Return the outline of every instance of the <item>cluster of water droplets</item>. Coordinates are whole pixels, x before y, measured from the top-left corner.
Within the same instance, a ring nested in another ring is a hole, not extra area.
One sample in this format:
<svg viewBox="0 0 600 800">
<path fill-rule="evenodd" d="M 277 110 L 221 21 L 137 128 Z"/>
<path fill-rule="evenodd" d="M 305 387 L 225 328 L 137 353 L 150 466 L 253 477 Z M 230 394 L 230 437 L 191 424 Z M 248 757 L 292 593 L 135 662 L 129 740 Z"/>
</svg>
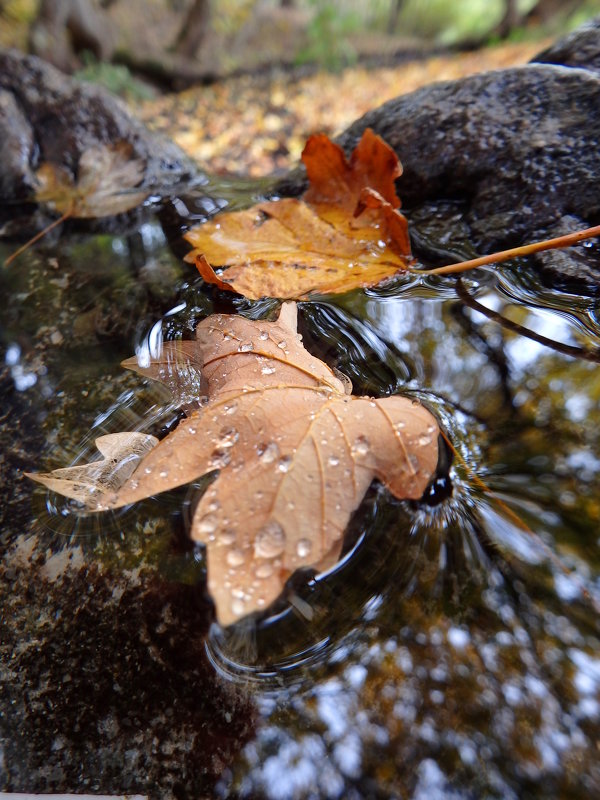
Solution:
<svg viewBox="0 0 600 800">
<path fill-rule="evenodd" d="M 214 448 L 211 454 L 209 464 L 212 469 L 222 469 L 230 464 L 232 456 L 232 449 L 239 439 L 239 432 L 235 427 L 227 426 L 222 428 L 217 439 L 214 441 Z M 228 415 L 236 412 L 237 406 L 235 403 L 224 407 L 224 413 Z"/>
</svg>

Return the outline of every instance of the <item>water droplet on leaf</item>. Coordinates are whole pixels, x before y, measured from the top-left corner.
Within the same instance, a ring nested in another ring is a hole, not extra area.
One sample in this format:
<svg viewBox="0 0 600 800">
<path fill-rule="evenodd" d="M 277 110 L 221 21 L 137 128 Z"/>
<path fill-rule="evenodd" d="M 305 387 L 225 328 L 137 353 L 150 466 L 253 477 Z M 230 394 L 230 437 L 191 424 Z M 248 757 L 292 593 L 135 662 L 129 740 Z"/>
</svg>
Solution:
<svg viewBox="0 0 600 800">
<path fill-rule="evenodd" d="M 231 550 L 227 553 L 226 560 L 228 565 L 232 567 L 239 567 L 244 563 L 245 559 L 244 552 L 240 549 L 236 548 Z"/>
<path fill-rule="evenodd" d="M 211 458 L 209 463 L 211 468 L 218 469 L 224 468 L 230 463 L 231 459 L 231 453 L 227 450 L 215 449 L 211 454 Z"/>
<path fill-rule="evenodd" d="M 312 542 L 306 538 L 302 538 L 297 542 L 296 549 L 297 554 L 300 558 L 304 558 L 308 556 L 312 549 Z"/>
<path fill-rule="evenodd" d="M 271 576 L 273 572 L 273 567 L 272 563 L 268 562 L 264 562 L 257 565 L 255 570 L 255 574 L 257 578 L 263 579 L 267 578 Z"/>
<path fill-rule="evenodd" d="M 226 546 L 232 544 L 236 541 L 236 536 L 234 531 L 230 529 L 226 529 L 228 530 L 223 531 L 219 538 L 221 543 Z"/>
<path fill-rule="evenodd" d="M 356 455 L 366 455 L 369 451 L 370 445 L 367 439 L 363 436 L 359 436 L 355 441 L 352 448 L 352 453 Z"/>
<path fill-rule="evenodd" d="M 258 532 L 254 547 L 255 556 L 266 558 L 273 558 L 281 554 L 285 547 L 286 538 L 285 533 L 280 524 L 273 520 L 269 522 Z"/>
<path fill-rule="evenodd" d="M 287 473 L 291 465 L 292 459 L 290 456 L 283 456 L 279 461 L 277 467 L 278 471 L 283 473 Z"/>
<path fill-rule="evenodd" d="M 223 428 L 220 433 L 220 439 L 215 443 L 219 448 L 224 449 L 232 447 L 238 441 L 239 437 L 238 431 L 234 428 Z"/>
<path fill-rule="evenodd" d="M 208 514 L 201 518 L 198 524 L 198 531 L 203 534 L 210 534 L 215 532 L 217 528 L 218 524 L 218 518 L 213 514 Z"/>
<path fill-rule="evenodd" d="M 264 445 L 259 446 L 258 451 L 259 457 L 262 463 L 268 464 L 273 462 L 279 455 L 279 448 L 276 442 L 271 442 L 270 444 Z"/>
<path fill-rule="evenodd" d="M 231 606 L 231 610 L 234 615 L 238 616 L 242 616 L 245 612 L 245 604 L 243 600 L 237 598 L 232 601 Z"/>
</svg>

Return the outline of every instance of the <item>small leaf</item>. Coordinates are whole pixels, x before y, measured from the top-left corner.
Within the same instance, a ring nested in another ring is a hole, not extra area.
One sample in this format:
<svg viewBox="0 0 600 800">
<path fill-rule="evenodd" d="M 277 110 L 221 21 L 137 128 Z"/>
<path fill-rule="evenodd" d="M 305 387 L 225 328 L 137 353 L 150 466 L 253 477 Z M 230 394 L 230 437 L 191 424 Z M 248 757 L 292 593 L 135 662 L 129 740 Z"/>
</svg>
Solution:
<svg viewBox="0 0 600 800">
<path fill-rule="evenodd" d="M 103 459 L 86 464 L 54 470 L 50 473 L 24 473 L 37 482 L 44 484 L 47 488 L 84 504 L 89 504 L 92 495 L 114 490 L 121 485 L 133 474 L 139 462 L 158 442 L 155 436 L 134 432 L 124 432 L 104 435 L 94 441 Z"/>
<path fill-rule="evenodd" d="M 73 179 L 71 173 L 62 167 L 49 162 L 44 162 L 36 172 L 37 183 L 36 200 L 47 205 L 59 213 L 78 218 L 95 218 L 119 214 L 135 208 L 147 198 L 148 192 L 137 188 L 144 177 L 144 163 L 139 159 L 132 158 L 132 146 L 126 142 L 119 142 L 110 146 L 97 146 L 84 151 L 79 161 L 77 179 Z"/>
<path fill-rule="evenodd" d="M 438 423 L 421 404 L 399 396 L 376 399 L 348 396 L 346 383 L 304 348 L 296 328 L 296 305 L 286 303 L 277 322 L 254 321 L 238 316 L 216 315 L 205 319 L 196 330 L 197 365 L 201 363 L 208 390 L 208 402 L 179 423 L 176 429 L 148 452 L 133 474 L 115 489 L 102 482 L 95 494 L 86 493 L 89 510 L 116 508 L 188 483 L 212 471 L 219 474 L 196 506 L 190 536 L 207 547 L 208 584 L 220 623 L 227 626 L 244 616 L 267 607 L 277 598 L 292 571 L 310 565 L 318 571 L 331 567 L 339 559 L 345 528 L 374 478 L 381 480 L 397 498 L 420 498 L 438 463 Z M 144 367 L 144 372 L 164 381 L 160 367 Z M 56 473 L 64 480 L 64 470 L 42 476 L 45 484 Z M 81 484 L 81 472 L 73 477 Z"/>
</svg>

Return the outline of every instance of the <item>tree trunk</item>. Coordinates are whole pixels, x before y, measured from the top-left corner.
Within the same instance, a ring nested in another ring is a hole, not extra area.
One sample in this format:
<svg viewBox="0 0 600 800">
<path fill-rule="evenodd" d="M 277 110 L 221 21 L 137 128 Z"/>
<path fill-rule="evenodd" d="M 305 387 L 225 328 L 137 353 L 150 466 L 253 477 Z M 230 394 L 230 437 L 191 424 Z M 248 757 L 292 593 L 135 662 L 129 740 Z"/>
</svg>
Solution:
<svg viewBox="0 0 600 800">
<path fill-rule="evenodd" d="M 566 14 L 570 13 L 583 4 L 580 0 L 539 0 L 526 16 L 527 20 L 539 24 L 543 24 L 560 14 Z"/>
<path fill-rule="evenodd" d="M 388 33 L 395 33 L 397 29 L 400 15 L 402 8 L 405 4 L 405 0 L 393 0 L 388 21 Z"/>
<path fill-rule="evenodd" d="M 497 35 L 502 39 L 506 39 L 512 32 L 522 21 L 522 16 L 519 12 L 517 5 L 517 0 L 505 0 L 504 5 L 505 8 L 503 16 L 496 30 Z"/>
<path fill-rule="evenodd" d="M 174 49 L 176 53 L 185 58 L 194 59 L 199 49 L 205 38 L 208 30 L 210 17 L 210 0 L 194 0 L 185 18 L 175 43 Z"/>
<path fill-rule="evenodd" d="M 37 16 L 32 25 L 29 35 L 29 48 L 32 53 L 43 58 L 65 72 L 71 72 L 81 65 L 77 55 L 84 50 L 90 50 L 100 61 L 109 60 L 114 50 L 114 38 L 112 26 L 95 0 L 42 0 Z"/>
</svg>

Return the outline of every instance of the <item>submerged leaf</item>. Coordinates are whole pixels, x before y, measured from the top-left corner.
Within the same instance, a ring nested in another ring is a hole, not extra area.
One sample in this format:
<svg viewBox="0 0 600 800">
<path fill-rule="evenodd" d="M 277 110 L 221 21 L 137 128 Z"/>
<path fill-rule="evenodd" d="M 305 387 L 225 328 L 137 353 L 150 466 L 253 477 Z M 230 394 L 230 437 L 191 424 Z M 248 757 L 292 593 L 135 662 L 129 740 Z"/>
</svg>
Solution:
<svg viewBox="0 0 600 800">
<path fill-rule="evenodd" d="M 113 145 L 93 147 L 83 152 L 79 161 L 77 179 L 73 178 L 69 171 L 50 162 L 44 162 L 36 172 L 38 184 L 36 199 L 62 214 L 78 218 L 95 218 L 119 214 L 130 210 L 141 204 L 148 197 L 148 192 L 137 188 L 144 177 L 144 162 L 132 156 L 132 146 L 126 142 L 119 142 Z"/>
<path fill-rule="evenodd" d="M 268 296 L 284 298 L 302 298 L 313 292 L 338 293 L 361 287 L 372 286 L 406 268 L 410 258 L 410 245 L 406 220 L 397 210 L 400 202 L 395 192 L 394 181 L 402 170 L 394 151 L 368 128 L 348 162 L 342 149 L 322 134 L 309 138 L 303 156 L 311 186 L 302 200 L 288 199 L 261 203 L 245 211 L 221 214 L 214 220 L 192 229 L 185 236 L 195 248 L 185 259 L 195 262 L 204 280 L 221 288 L 238 292 L 252 299 Z M 216 274 L 211 263 L 225 268 L 220 276 Z"/>
<path fill-rule="evenodd" d="M 339 560 L 344 529 L 374 478 L 380 479 L 397 498 L 420 498 L 436 467 L 438 458 L 438 426 L 432 415 L 417 402 L 398 396 L 376 399 L 347 395 L 346 386 L 326 365 L 306 351 L 297 332 L 295 304 L 285 304 L 277 322 L 254 321 L 238 316 L 215 315 L 201 322 L 196 331 L 197 363 L 201 362 L 208 389 L 208 403 L 194 411 L 148 453 L 131 477 L 115 491 L 101 487 L 94 496 L 87 495 L 86 506 L 92 510 L 115 508 L 182 485 L 218 469 L 219 474 L 202 497 L 194 514 L 191 537 L 207 545 L 208 583 L 219 621 L 226 626 L 246 615 L 267 607 L 277 598 L 291 572 L 308 565 L 321 572 Z M 159 369 L 153 375 L 161 380 Z"/>
<path fill-rule="evenodd" d="M 29 477 L 44 485 L 49 489 L 86 505 L 90 504 L 93 496 L 117 489 L 133 474 L 140 461 L 158 442 L 157 437 L 136 432 L 121 432 L 98 437 L 94 442 L 103 459 L 86 464 L 57 469 L 49 473 L 24 473 Z"/>
</svg>

